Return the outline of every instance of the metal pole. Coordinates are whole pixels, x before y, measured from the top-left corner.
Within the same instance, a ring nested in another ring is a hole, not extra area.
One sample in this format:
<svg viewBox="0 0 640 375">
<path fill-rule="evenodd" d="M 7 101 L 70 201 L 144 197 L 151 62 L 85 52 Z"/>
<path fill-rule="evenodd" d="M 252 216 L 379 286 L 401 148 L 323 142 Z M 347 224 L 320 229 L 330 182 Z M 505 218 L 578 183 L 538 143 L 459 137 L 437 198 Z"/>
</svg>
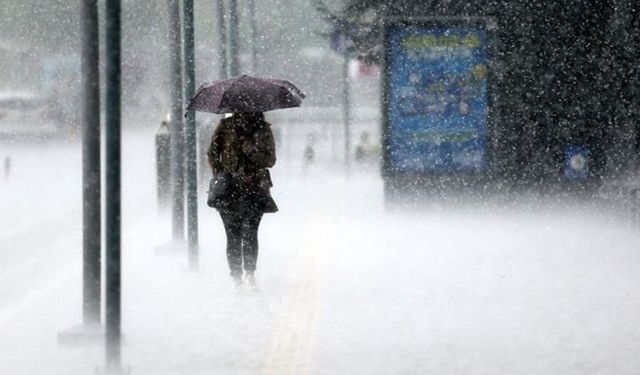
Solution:
<svg viewBox="0 0 640 375">
<path fill-rule="evenodd" d="M 84 324 L 99 323 L 101 310 L 101 209 L 100 120 L 99 47 L 98 0 L 84 0 L 82 4 L 82 23 L 83 28 L 82 47 L 83 107 L 83 142 L 82 146 L 83 158 L 83 320 Z"/>
<path fill-rule="evenodd" d="M 256 13 L 256 9 L 255 0 L 248 0 L 249 19 L 250 23 L 251 35 L 251 72 L 256 75 L 257 65 L 257 36 Z"/>
<path fill-rule="evenodd" d="M 230 29 L 229 34 L 229 41 L 230 63 L 230 76 L 233 77 L 238 76 L 240 71 L 239 62 L 239 23 L 237 5 L 237 0 L 229 0 Z"/>
<path fill-rule="evenodd" d="M 108 371 L 120 371 L 121 367 L 121 65 L 121 5 L 120 0 L 106 0 L 106 7 L 106 124 L 106 293 L 106 366 Z"/>
<path fill-rule="evenodd" d="M 170 33 L 171 57 L 171 97 L 172 104 L 171 115 L 171 131 L 172 179 L 172 232 L 174 241 L 182 241 L 184 237 L 184 133 L 183 125 L 182 70 L 181 36 L 180 13 L 179 0 L 169 0 Z"/>
<path fill-rule="evenodd" d="M 227 45 L 228 41 L 227 39 L 226 22 L 224 0 L 217 0 L 218 29 L 220 40 L 220 51 L 221 67 L 220 78 L 223 79 L 228 77 Z"/>
<path fill-rule="evenodd" d="M 197 147 L 196 120 L 194 111 L 188 111 L 186 119 L 186 165 L 187 175 L 186 179 L 187 195 L 187 227 L 189 258 L 189 264 L 192 269 L 197 267 L 198 259 L 198 214 L 197 173 L 198 166 L 197 153 Z M 190 100 L 193 96 L 195 92 L 195 73 L 194 18 L 193 0 L 183 0 L 184 32 L 184 54 L 185 76 L 185 99 Z"/>
<path fill-rule="evenodd" d="M 350 152 L 351 136 L 350 132 L 351 120 L 350 88 L 349 75 L 349 57 L 345 52 L 343 62 L 342 76 L 343 82 L 343 108 L 344 130 L 344 138 L 345 153 L 344 157 L 346 174 L 349 174 L 351 169 L 350 160 Z"/>
<path fill-rule="evenodd" d="M 632 73 L 634 63 L 633 52 L 633 35 L 635 31 L 633 25 L 633 10 L 635 1 L 627 0 L 618 0 L 614 2 L 615 9 L 609 35 L 608 46 L 612 48 L 614 57 L 611 62 L 614 69 L 608 69 L 609 73 L 607 77 L 609 87 L 613 87 L 614 95 L 609 95 L 614 97 L 611 112 L 612 123 L 614 124 L 613 133 L 615 147 L 609 153 L 612 160 L 608 172 L 616 176 L 629 169 L 635 162 L 635 141 L 637 137 L 635 133 L 634 124 L 632 104 L 634 100 L 631 90 L 636 75 Z"/>
</svg>

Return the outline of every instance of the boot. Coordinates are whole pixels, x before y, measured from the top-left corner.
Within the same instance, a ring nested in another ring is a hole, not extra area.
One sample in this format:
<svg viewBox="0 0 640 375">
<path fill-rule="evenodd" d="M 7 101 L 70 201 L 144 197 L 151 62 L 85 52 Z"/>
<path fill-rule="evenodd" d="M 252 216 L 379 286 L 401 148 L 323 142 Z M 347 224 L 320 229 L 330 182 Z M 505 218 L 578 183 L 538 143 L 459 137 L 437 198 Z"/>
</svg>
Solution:
<svg viewBox="0 0 640 375">
<path fill-rule="evenodd" d="M 245 278 L 247 283 L 250 287 L 253 290 L 257 290 L 257 286 L 255 277 L 253 272 L 247 272 Z"/>
<path fill-rule="evenodd" d="M 241 288 L 243 284 L 243 280 L 241 274 L 233 274 L 232 277 L 234 281 L 234 284 L 237 290 Z"/>
</svg>

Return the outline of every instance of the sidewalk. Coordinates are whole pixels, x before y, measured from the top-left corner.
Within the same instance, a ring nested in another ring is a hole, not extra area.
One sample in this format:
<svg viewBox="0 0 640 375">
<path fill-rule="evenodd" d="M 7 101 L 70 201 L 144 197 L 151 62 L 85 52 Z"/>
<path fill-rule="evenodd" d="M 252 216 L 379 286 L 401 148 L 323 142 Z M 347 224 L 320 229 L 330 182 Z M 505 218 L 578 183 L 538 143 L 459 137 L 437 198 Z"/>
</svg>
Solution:
<svg viewBox="0 0 640 375">
<path fill-rule="evenodd" d="M 145 156 L 153 146 L 145 137 L 128 136 L 125 144 L 123 263 L 123 363 L 134 374 L 174 375 L 209 374 L 452 374 L 636 374 L 640 366 L 640 272 L 639 234 L 637 229 L 585 208 L 530 207 L 525 210 L 479 208 L 472 210 L 434 206 L 423 212 L 386 213 L 383 208 L 381 183 L 375 173 L 355 172 L 349 180 L 338 174 L 311 172 L 304 177 L 291 168 L 274 169 L 275 197 L 282 211 L 265 217 L 260 232 L 259 291 L 236 291 L 227 270 L 222 224 L 214 211 L 200 207 L 201 258 L 198 272 L 188 271 L 186 253 L 157 255 L 156 248 L 170 239 L 168 216 L 156 215 L 152 160 Z M 90 374 L 103 366 L 103 347 L 60 347 L 56 341 L 57 333 L 80 322 L 80 249 L 64 249 L 77 242 L 72 225 L 61 225 L 69 240 L 51 244 L 35 241 L 52 253 L 69 255 L 69 259 L 47 268 L 46 282 L 29 289 L 0 308 L 0 374 Z M 42 271 L 32 268 L 33 277 Z"/>
</svg>

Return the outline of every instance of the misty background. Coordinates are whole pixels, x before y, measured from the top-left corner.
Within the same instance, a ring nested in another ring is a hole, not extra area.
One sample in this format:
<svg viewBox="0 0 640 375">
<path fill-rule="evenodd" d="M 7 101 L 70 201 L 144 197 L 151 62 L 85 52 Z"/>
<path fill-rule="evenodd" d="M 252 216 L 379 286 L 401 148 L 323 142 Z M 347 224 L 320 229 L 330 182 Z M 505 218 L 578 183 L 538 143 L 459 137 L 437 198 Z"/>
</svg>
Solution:
<svg viewBox="0 0 640 375">
<path fill-rule="evenodd" d="M 22 1 L 5 1 L 0 10 L 2 19 L 0 45 L 0 90 L 36 91 L 45 95 L 60 93 L 79 110 L 80 80 L 80 12 L 78 4 L 67 1 L 26 0 Z M 241 71 L 262 76 L 285 77 L 304 89 L 307 96 L 305 107 L 334 106 L 341 101 L 340 72 L 343 57 L 331 50 L 327 34 L 331 28 L 311 1 L 284 0 L 275 2 L 256 2 L 256 15 L 257 36 L 256 43 L 257 61 L 256 72 L 251 71 L 251 43 L 247 7 L 240 5 L 240 53 Z M 126 0 L 122 2 L 123 12 L 122 66 L 123 72 L 123 108 L 126 115 L 137 117 L 137 121 L 124 121 L 124 127 L 160 122 L 169 110 L 169 63 L 168 6 L 166 1 L 142 1 Z M 196 84 L 218 79 L 220 70 L 220 38 L 217 34 L 215 4 L 211 1 L 195 0 L 196 68 Z M 370 80 L 354 87 L 356 104 L 369 102 L 376 107 L 378 99 L 376 92 L 377 80 Z"/>
<path fill-rule="evenodd" d="M 640 272 L 640 231 L 640 136 L 638 81 L 640 42 L 638 5 L 629 0 L 510 1 L 306 0 L 256 1 L 256 69 L 251 64 L 252 42 L 247 2 L 240 1 L 240 72 L 290 80 L 307 94 L 302 107 L 266 113 L 276 136 L 278 161 L 273 171 L 273 195 L 281 210 L 261 223 L 257 291 L 235 290 L 228 273 L 224 230 L 217 212 L 204 204 L 210 171 L 202 156 L 218 115 L 200 114 L 199 269 L 189 271 L 186 251 L 165 251 L 171 239 L 171 213 L 158 200 L 156 138 L 158 126 L 169 115 L 171 92 L 168 1 L 162 0 L 122 0 L 123 135 L 122 139 L 123 363 L 135 374 L 445 374 L 637 374 L 640 367 Z M 80 375 L 102 370 L 105 358 L 102 342 L 68 346 L 58 343 L 58 334 L 82 322 L 82 189 L 80 33 L 80 2 L 63 0 L 0 0 L 0 99 L 22 96 L 46 103 L 22 128 L 52 119 L 57 131 L 33 130 L 33 138 L 14 139 L 10 131 L 0 136 L 0 374 Z M 495 164 L 478 186 L 460 184 L 450 192 L 447 177 L 427 185 L 419 179 L 387 185 L 381 170 L 382 113 L 380 24 L 385 16 L 487 16 L 496 26 L 491 83 L 494 116 L 487 150 Z M 220 78 L 220 43 L 213 0 L 195 0 L 196 84 Z M 351 147 L 345 149 L 342 70 L 344 59 L 331 36 L 337 31 L 350 37 Z M 567 143 L 590 146 L 590 167 L 582 180 L 569 181 L 563 173 Z M 413 188 L 415 195 L 393 203 L 389 188 Z M 100 1 L 101 35 L 104 39 L 104 1 Z"/>
</svg>

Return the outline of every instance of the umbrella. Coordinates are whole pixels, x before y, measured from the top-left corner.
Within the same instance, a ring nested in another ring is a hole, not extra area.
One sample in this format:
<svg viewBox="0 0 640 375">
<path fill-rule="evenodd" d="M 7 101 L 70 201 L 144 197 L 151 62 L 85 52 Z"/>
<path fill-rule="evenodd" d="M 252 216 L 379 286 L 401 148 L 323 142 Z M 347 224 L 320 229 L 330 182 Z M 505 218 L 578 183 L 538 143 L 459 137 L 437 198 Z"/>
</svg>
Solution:
<svg viewBox="0 0 640 375">
<path fill-rule="evenodd" d="M 296 107 L 301 105 L 302 100 L 305 96 L 300 89 L 290 82 L 283 80 L 253 77 L 246 74 L 238 77 L 206 83 L 199 88 L 187 107 L 187 111 L 193 110 L 213 113 L 250 112 L 264 112 L 277 109 Z"/>
</svg>

